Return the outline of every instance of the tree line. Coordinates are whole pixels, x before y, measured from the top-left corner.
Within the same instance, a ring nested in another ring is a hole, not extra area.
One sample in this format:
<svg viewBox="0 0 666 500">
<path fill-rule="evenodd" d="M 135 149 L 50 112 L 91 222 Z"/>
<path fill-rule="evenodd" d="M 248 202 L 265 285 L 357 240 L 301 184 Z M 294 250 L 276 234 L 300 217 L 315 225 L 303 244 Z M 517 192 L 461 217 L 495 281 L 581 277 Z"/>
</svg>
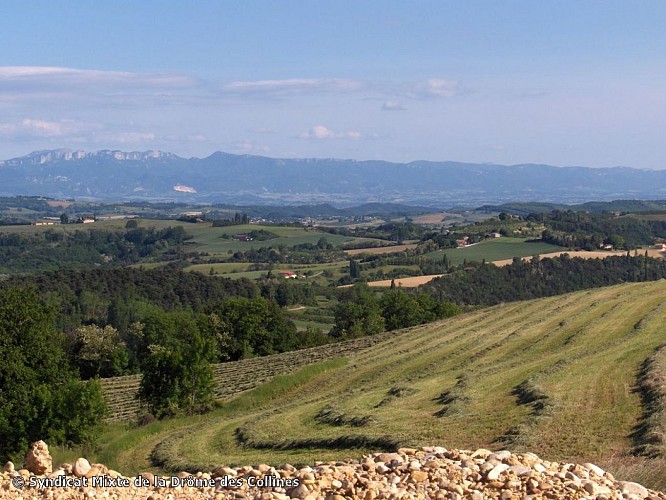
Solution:
<svg viewBox="0 0 666 500">
<path fill-rule="evenodd" d="M 49 229 L 31 234 L 9 233 L 0 233 L 0 273 L 36 272 L 69 268 L 81 268 L 95 266 L 115 266 L 133 264 L 144 258 L 157 256 L 182 245 L 189 237 L 181 226 L 160 229 L 139 227 L 125 231 L 89 230 L 66 231 L 61 229 Z"/>
<path fill-rule="evenodd" d="M 546 228 L 542 236 L 543 241 L 567 247 L 588 250 L 594 250 L 605 244 L 609 244 L 616 248 L 627 249 L 634 249 L 638 247 L 652 244 L 657 239 L 666 239 L 666 221 L 658 220 L 643 220 L 631 215 L 621 215 L 607 212 L 597 213 L 566 210 L 556 210 L 548 213 L 529 215 L 528 220 L 544 224 Z"/>
<path fill-rule="evenodd" d="M 639 255 L 612 256 L 602 259 L 585 259 L 565 254 L 559 257 L 542 259 L 537 257 L 527 260 L 515 258 L 512 264 L 502 267 L 489 264 L 483 264 L 457 271 L 444 277 L 436 279 L 420 287 L 438 301 L 450 301 L 459 305 L 493 305 L 505 302 L 538 298 L 567 293 L 590 288 L 608 286 L 628 282 L 651 281 L 666 278 L 666 260 Z"/>
</svg>

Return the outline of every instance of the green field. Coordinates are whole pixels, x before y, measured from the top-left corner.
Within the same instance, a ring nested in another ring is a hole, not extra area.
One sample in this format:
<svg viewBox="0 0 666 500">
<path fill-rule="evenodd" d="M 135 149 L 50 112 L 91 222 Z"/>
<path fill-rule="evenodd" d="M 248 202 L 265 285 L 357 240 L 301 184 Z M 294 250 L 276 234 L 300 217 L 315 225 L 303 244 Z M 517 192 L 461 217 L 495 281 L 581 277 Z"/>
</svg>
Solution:
<svg viewBox="0 0 666 500">
<path fill-rule="evenodd" d="M 528 242 L 528 239 L 522 238 L 503 237 L 494 239 L 486 240 L 476 244 L 461 248 L 441 250 L 425 254 L 424 257 L 438 260 L 442 259 L 444 255 L 447 255 L 450 263 L 454 265 L 462 264 L 465 261 L 470 262 L 474 261 L 481 262 L 484 258 L 488 262 L 513 258 L 514 257 L 528 257 L 534 255 L 566 250 L 565 248 L 542 242 Z"/>
<path fill-rule="evenodd" d="M 325 271 L 329 271 L 332 275 L 332 279 L 337 280 L 344 274 L 348 274 L 348 270 L 349 262 L 345 260 L 327 263 L 317 264 L 286 264 L 280 263 L 273 266 L 272 273 L 275 277 L 281 271 L 292 271 L 300 275 L 306 276 L 307 281 L 316 280 L 326 284 L 327 280 L 322 276 Z M 255 279 L 265 277 L 269 273 L 267 269 L 255 271 L 247 270 L 253 264 L 249 263 L 213 263 L 209 264 L 196 264 L 188 266 L 183 270 L 197 272 L 205 274 L 209 274 L 212 267 L 214 274 L 227 278 L 236 279 L 242 278 Z"/>
<path fill-rule="evenodd" d="M 333 323 L 326 323 L 297 319 L 292 319 L 293 322 L 299 330 L 304 330 L 308 327 L 314 327 L 326 333 L 330 331 L 334 327 Z"/>
<path fill-rule="evenodd" d="M 215 255 L 227 255 L 229 251 L 234 252 L 283 245 L 290 247 L 303 243 L 316 244 L 323 236 L 330 243 L 336 246 L 349 242 L 353 243 L 376 241 L 372 239 L 333 235 L 310 228 L 251 224 L 223 227 L 212 227 L 212 223 L 190 223 L 174 220 L 136 219 L 140 227 L 162 229 L 169 227 L 182 226 L 192 238 L 186 242 L 186 249 L 192 251 L 205 252 Z M 89 224 L 74 224 L 47 226 L 35 226 L 25 225 L 0 227 L 0 232 L 28 234 L 45 231 L 70 232 L 85 230 L 119 230 L 124 228 L 128 220 L 116 220 L 112 221 L 101 221 Z M 234 235 L 263 230 L 276 234 L 278 238 L 262 241 L 251 241 L 243 242 L 232 238 Z"/>
<path fill-rule="evenodd" d="M 328 353 L 329 364 L 298 365 L 281 356 L 238 362 L 223 378 L 223 390 L 239 392 L 281 361 L 294 372 L 224 402 L 222 408 L 203 416 L 154 423 L 139 429 L 116 424 L 106 429 L 98 454 L 92 457 L 128 474 L 144 469 L 185 470 L 208 470 L 220 464 L 295 463 L 358 457 L 364 452 L 401 446 L 440 445 L 449 448 L 475 449 L 479 447 L 535 452 L 546 460 L 595 462 L 622 471 L 624 479 L 638 480 L 653 488 L 666 488 L 666 462 L 662 459 L 633 465 L 629 451 L 651 432 L 663 433 L 666 423 L 657 413 L 643 433 L 633 434 L 646 411 L 637 388 L 640 366 L 663 345 L 666 316 L 666 280 L 656 282 L 629 284 L 478 310 L 443 321 L 379 336 L 375 345 Z M 319 348 L 288 354 L 298 360 L 318 352 Z"/>
</svg>

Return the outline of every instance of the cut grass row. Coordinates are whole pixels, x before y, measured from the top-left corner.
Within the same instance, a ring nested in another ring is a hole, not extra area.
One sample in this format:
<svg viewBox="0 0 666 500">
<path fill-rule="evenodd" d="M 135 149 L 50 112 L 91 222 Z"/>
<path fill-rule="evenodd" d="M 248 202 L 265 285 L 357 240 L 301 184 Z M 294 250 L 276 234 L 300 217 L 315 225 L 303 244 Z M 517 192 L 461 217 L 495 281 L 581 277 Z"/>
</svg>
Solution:
<svg viewBox="0 0 666 500">
<path fill-rule="evenodd" d="M 440 445 L 451 448 L 503 448 L 507 434 L 512 436 L 511 448 L 517 451 L 532 451 L 549 460 L 583 460 L 617 467 L 620 457 L 629 457 L 633 446 L 632 433 L 646 410 L 635 387 L 641 366 L 663 343 L 663 324 L 666 319 L 666 280 L 657 282 L 629 284 L 479 310 L 437 323 L 383 336 L 383 341 L 356 353 L 352 348 L 345 353 L 349 363 L 313 377 L 294 390 L 266 401 L 243 402 L 250 392 L 230 401 L 227 412 L 156 423 L 160 430 L 123 430 L 130 435 L 137 433 L 137 441 L 108 432 L 101 450 L 111 449 L 121 471 L 132 464 L 147 467 L 158 452 L 163 468 L 208 469 L 220 464 L 304 462 L 359 457 L 361 453 L 393 445 Z M 547 401 L 552 404 L 535 418 L 537 401 Z M 663 461 L 640 462 L 666 473 Z M 646 472 L 636 461 L 631 478 Z M 645 483 L 653 487 L 664 487 L 654 476 Z M 118 446 L 117 439 L 130 440 Z"/>
<path fill-rule="evenodd" d="M 214 393 L 216 398 L 225 399 L 258 386 L 278 375 L 288 373 L 303 366 L 359 352 L 380 341 L 388 334 L 361 338 L 319 347 L 283 353 L 269 356 L 213 365 L 215 382 Z M 133 421 L 139 414 L 142 408 L 137 398 L 140 382 L 140 374 L 101 379 L 103 393 L 110 411 L 108 422 Z"/>
</svg>

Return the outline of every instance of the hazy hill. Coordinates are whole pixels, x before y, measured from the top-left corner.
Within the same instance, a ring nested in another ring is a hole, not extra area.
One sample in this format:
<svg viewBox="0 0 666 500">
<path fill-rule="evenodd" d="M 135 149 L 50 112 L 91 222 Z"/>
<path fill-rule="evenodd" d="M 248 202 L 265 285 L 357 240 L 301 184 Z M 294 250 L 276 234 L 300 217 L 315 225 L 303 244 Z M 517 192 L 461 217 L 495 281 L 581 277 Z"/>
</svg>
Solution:
<svg viewBox="0 0 666 500">
<path fill-rule="evenodd" d="M 154 151 L 143 152 L 54 150 L 35 152 L 26 156 L 0 162 L 1 195 L 41 195 L 62 198 L 86 198 L 103 200 L 140 199 L 246 203 L 318 203 L 355 204 L 374 201 L 407 203 L 443 207 L 459 204 L 470 206 L 507 201 L 535 200 L 571 203 L 589 200 L 606 200 L 622 198 L 666 198 L 666 171 L 641 170 L 623 167 L 603 168 L 568 167 L 564 168 L 536 164 L 507 166 L 499 165 L 418 161 L 405 164 L 380 161 L 363 161 L 332 159 L 282 159 L 217 152 L 205 158 L 182 158 L 170 153 Z"/>
<path fill-rule="evenodd" d="M 489 213 L 500 212 L 506 212 L 512 214 L 525 216 L 534 213 L 543 213 L 550 212 L 554 210 L 565 210 L 595 212 L 661 212 L 666 210 L 666 201 L 660 200 L 614 200 L 612 201 L 598 201 L 572 205 L 568 205 L 560 203 L 524 202 L 515 202 L 498 205 L 485 205 L 478 208 L 479 211 L 484 211 Z"/>
</svg>

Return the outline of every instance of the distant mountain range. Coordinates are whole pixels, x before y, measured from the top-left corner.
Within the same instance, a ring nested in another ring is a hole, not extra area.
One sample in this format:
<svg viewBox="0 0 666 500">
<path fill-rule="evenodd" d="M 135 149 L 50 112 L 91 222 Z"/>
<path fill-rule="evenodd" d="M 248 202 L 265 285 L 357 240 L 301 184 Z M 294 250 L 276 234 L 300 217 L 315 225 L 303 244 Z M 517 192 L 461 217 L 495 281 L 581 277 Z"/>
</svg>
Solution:
<svg viewBox="0 0 666 500">
<path fill-rule="evenodd" d="M 475 206 L 513 201 L 534 201 L 571 204 L 589 200 L 638 199 L 666 199 L 666 171 L 636 169 L 624 167 L 602 168 L 566 167 L 532 164 L 506 166 L 502 165 L 419 161 L 404 164 L 381 161 L 365 161 L 330 159 L 282 159 L 217 152 L 205 158 L 184 158 L 160 151 L 128 152 L 106 150 L 90 152 L 61 149 L 34 152 L 26 156 L 0 162 L 0 196 L 31 195 L 105 201 L 137 200 L 260 204 L 329 203 L 340 206 L 371 202 L 388 202 L 444 208 L 455 206 Z"/>
</svg>

